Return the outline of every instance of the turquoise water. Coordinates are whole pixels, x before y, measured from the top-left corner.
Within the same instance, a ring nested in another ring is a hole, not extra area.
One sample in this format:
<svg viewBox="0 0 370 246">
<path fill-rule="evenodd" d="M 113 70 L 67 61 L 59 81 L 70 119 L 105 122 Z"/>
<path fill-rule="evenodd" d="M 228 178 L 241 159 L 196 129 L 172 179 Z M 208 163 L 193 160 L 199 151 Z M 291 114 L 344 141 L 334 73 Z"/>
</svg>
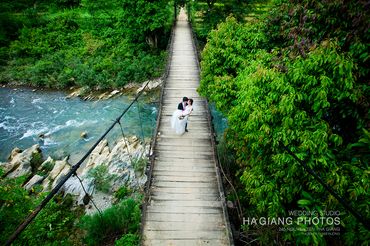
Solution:
<svg viewBox="0 0 370 246">
<path fill-rule="evenodd" d="M 217 138 L 219 140 L 223 137 L 224 133 L 228 126 L 227 121 L 227 120 L 220 111 L 219 111 L 215 108 L 214 104 L 210 104 L 209 106 L 211 113 L 212 117 L 213 117 L 212 121 Z"/>
<path fill-rule="evenodd" d="M 67 94 L 63 92 L 47 91 L 33 91 L 30 89 L 24 89 L 0 88 L 0 161 L 5 161 L 13 148 L 17 147 L 21 149 L 25 149 L 35 144 L 39 144 L 43 152 L 45 157 L 49 155 L 59 159 L 69 155 L 72 162 L 78 160 L 79 157 L 85 153 L 132 101 L 133 97 L 122 96 L 117 98 L 100 101 L 84 101 L 78 98 L 68 99 L 65 98 Z M 128 111 L 121 121 L 125 135 L 135 135 L 142 138 L 142 128 L 145 137 L 151 137 L 155 127 L 157 114 L 157 104 L 145 103 L 143 98 Z M 111 146 L 118 137 L 122 136 L 120 128 L 117 124 L 111 133 L 107 137 Z M 82 132 L 87 132 L 87 138 L 84 139 L 80 136 Z M 46 135 L 41 139 L 39 135 Z M 139 115 L 138 106 L 141 112 Z M 142 120 L 140 124 L 140 117 Z"/>
</svg>

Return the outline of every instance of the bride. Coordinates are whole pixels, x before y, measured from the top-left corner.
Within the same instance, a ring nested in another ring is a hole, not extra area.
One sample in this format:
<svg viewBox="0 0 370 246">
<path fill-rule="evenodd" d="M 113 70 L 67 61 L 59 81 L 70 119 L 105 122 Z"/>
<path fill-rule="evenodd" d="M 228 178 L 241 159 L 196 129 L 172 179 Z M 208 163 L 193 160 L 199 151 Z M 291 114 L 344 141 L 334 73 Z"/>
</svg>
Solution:
<svg viewBox="0 0 370 246">
<path fill-rule="evenodd" d="M 193 110 L 193 99 L 189 99 L 188 102 L 188 103 L 184 111 L 180 110 L 176 110 L 173 114 L 171 120 L 171 128 L 175 130 L 176 134 L 180 135 L 184 134 L 184 133 L 186 129 L 188 119 Z"/>
</svg>

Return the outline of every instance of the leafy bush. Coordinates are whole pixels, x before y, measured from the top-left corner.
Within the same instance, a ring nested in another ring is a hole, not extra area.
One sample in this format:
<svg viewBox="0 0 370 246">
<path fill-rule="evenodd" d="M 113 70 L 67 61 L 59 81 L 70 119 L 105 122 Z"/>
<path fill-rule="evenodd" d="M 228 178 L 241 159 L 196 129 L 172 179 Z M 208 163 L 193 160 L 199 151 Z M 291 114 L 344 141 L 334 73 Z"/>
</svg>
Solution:
<svg viewBox="0 0 370 246">
<path fill-rule="evenodd" d="M 96 189 L 99 191 L 105 192 L 105 193 L 109 192 L 110 188 L 110 183 L 115 176 L 115 175 L 109 173 L 108 170 L 108 166 L 102 164 L 90 170 L 89 171 L 87 175 L 88 178 L 92 178 Z"/>
<path fill-rule="evenodd" d="M 119 240 L 115 241 L 115 246 L 135 246 L 140 245 L 140 239 L 138 235 L 132 234 L 129 233 L 120 238 Z"/>
<path fill-rule="evenodd" d="M 29 211 L 35 207 L 37 201 L 30 196 L 27 191 L 22 188 L 22 184 L 25 180 L 25 177 L 20 177 L 15 179 L 1 178 L 0 181 L 0 239 L 1 244 L 4 244 L 8 238 L 18 225 L 20 221 L 24 218 Z M 2 169 L 0 169 L 0 178 L 4 174 Z"/>
<path fill-rule="evenodd" d="M 141 176 L 144 172 L 147 164 L 147 158 L 143 157 L 133 157 L 131 161 L 131 165 L 132 165 L 136 173 L 140 174 Z"/>
<path fill-rule="evenodd" d="M 368 112 L 368 80 L 370 69 L 363 63 L 370 58 L 368 51 L 369 37 L 367 28 L 363 21 L 369 17 L 369 12 L 362 10 L 364 4 L 359 1 L 350 1 L 345 5 L 341 0 L 323 4 L 319 1 L 276 1 L 274 10 L 251 23 L 241 24 L 233 18 L 229 18 L 218 26 L 218 30 L 210 33 L 209 40 L 203 52 L 201 85 L 198 92 L 207 97 L 227 116 L 229 129 L 226 134 L 227 145 L 235 152 L 237 162 L 241 170 L 235 172 L 244 188 L 248 211 L 253 211 L 255 217 L 284 217 L 292 210 L 325 211 L 341 211 L 341 236 L 337 238 L 326 236 L 322 233 L 306 233 L 302 231 L 273 233 L 269 235 L 306 245 L 327 243 L 331 241 L 342 240 L 348 245 L 367 244 L 370 238 L 366 228 L 356 219 L 285 151 L 284 145 L 290 149 L 311 168 L 320 174 L 321 178 L 338 193 L 352 202 L 351 206 L 366 218 L 369 213 L 369 163 L 370 159 L 367 128 L 369 124 Z M 267 243 L 273 239 L 260 235 L 260 239 Z M 319 230 L 329 225 L 321 223 L 315 228 Z"/>
<path fill-rule="evenodd" d="M 132 192 L 128 187 L 124 186 L 121 187 L 116 191 L 114 195 L 116 199 L 120 200 L 118 201 L 122 200 L 131 194 Z"/>
<path fill-rule="evenodd" d="M 49 161 L 51 162 L 47 161 L 49 162 L 44 163 L 41 169 L 42 170 L 40 170 L 36 173 L 41 176 L 44 176 L 48 174 L 53 168 L 55 164 L 55 161 Z"/>
<path fill-rule="evenodd" d="M 51 200 L 28 227 L 20 234 L 18 238 L 13 244 L 16 245 L 53 245 L 57 244 L 70 245 L 76 245 L 76 242 L 72 242 L 69 238 L 73 235 L 74 221 L 81 215 L 79 210 L 71 211 L 72 202 L 71 198 L 66 198 L 58 197 L 57 199 Z M 0 178 L 0 243 L 4 245 L 8 238 L 16 229 L 19 225 L 26 217 L 39 203 L 47 194 L 42 193 L 32 192 L 30 193 L 22 187 L 25 177 L 17 178 Z M 0 177 L 4 174 L 0 168 Z"/>
<path fill-rule="evenodd" d="M 30 166 L 32 167 L 32 170 L 34 173 L 43 162 L 43 157 L 41 152 L 36 152 L 32 153 L 32 154 L 30 162 Z"/>
<path fill-rule="evenodd" d="M 111 207 L 104 211 L 101 216 L 97 213 L 93 215 L 87 215 L 82 218 L 80 225 L 86 232 L 85 242 L 89 245 L 105 245 L 110 242 L 113 243 L 114 239 L 118 237 L 123 234 L 135 234 L 139 233 L 141 212 L 138 202 L 132 199 L 128 199 L 122 201 L 118 204 Z M 132 236 L 127 236 L 125 240 L 130 240 L 134 241 Z M 120 241 L 124 241 L 122 238 Z"/>
</svg>

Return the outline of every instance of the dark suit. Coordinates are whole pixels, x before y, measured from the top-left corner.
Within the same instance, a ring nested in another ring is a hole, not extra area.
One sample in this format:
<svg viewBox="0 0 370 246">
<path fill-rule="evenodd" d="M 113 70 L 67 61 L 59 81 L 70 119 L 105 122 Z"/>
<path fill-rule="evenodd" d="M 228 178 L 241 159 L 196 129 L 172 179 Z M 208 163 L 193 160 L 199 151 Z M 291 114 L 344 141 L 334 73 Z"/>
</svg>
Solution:
<svg viewBox="0 0 370 246">
<path fill-rule="evenodd" d="M 182 110 L 182 111 L 186 109 L 183 107 L 183 103 L 181 101 L 178 105 L 178 110 Z M 184 104 L 187 105 L 187 103 Z"/>
<path fill-rule="evenodd" d="M 181 101 L 178 105 L 178 110 L 180 110 L 184 111 L 185 109 L 182 102 Z M 187 124 L 186 122 L 185 129 L 187 132 Z M 187 104 L 188 103 L 185 103 L 185 107 Z"/>
</svg>

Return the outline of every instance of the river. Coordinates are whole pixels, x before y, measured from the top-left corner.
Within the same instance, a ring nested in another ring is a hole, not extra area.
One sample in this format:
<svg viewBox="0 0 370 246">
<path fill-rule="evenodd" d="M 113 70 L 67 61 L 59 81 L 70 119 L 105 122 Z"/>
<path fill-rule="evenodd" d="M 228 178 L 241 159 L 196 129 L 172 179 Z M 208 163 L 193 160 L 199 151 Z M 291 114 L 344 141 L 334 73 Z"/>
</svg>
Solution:
<svg viewBox="0 0 370 246">
<path fill-rule="evenodd" d="M 6 161 L 12 149 L 16 147 L 23 149 L 27 148 L 35 144 L 39 144 L 45 158 L 49 155 L 56 159 L 60 159 L 70 155 L 71 164 L 77 161 L 81 155 L 85 153 L 131 102 L 133 98 L 126 96 L 122 96 L 112 99 L 96 101 L 85 101 L 78 98 L 66 99 L 67 94 L 64 92 L 50 91 L 34 91 L 30 89 L 21 88 L 0 88 L 0 161 Z M 142 131 L 145 137 L 151 137 L 155 126 L 157 114 L 157 104 L 149 103 L 143 103 L 144 98 L 128 111 L 121 121 L 126 136 L 135 135 L 142 138 Z M 107 136 L 110 145 L 113 145 L 115 140 L 122 136 L 120 128 L 117 124 L 111 133 Z M 81 138 L 81 132 L 87 132 L 87 138 Z M 139 115 L 138 106 L 141 112 Z"/>
</svg>

